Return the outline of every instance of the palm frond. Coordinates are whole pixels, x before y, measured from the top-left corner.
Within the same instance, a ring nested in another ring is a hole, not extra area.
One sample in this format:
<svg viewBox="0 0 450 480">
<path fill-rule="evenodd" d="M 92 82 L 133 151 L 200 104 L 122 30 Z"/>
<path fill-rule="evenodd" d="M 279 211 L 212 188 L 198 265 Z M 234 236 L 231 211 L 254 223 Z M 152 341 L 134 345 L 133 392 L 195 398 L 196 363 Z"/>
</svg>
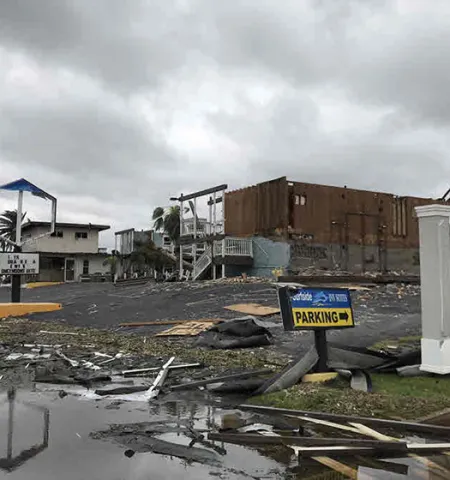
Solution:
<svg viewBox="0 0 450 480">
<path fill-rule="evenodd" d="M 152 216 L 152 220 L 156 220 L 164 216 L 165 210 L 164 212 L 164 208 L 160 207 L 158 207 L 154 209 Z"/>
</svg>

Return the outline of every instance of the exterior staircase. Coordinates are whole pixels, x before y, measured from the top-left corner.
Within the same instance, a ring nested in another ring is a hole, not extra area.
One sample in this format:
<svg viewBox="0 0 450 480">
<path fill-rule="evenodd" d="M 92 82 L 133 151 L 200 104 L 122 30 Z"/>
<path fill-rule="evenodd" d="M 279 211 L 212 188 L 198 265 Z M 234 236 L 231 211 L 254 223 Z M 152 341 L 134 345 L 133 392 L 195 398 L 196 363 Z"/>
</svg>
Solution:
<svg viewBox="0 0 450 480">
<path fill-rule="evenodd" d="M 206 245 L 204 253 L 197 259 L 193 266 L 192 275 L 192 280 L 198 280 L 207 270 L 212 263 L 212 250 L 210 245 Z"/>
<path fill-rule="evenodd" d="M 221 258 L 222 260 L 226 257 L 248 257 L 253 258 L 253 244 L 252 239 L 247 238 L 227 237 L 222 240 L 214 242 L 213 246 L 214 250 L 214 258 Z M 199 257 L 193 266 L 192 273 L 192 280 L 199 280 L 208 270 L 212 263 L 213 256 L 212 253 L 212 249 L 210 245 L 206 245 L 204 253 Z"/>
</svg>

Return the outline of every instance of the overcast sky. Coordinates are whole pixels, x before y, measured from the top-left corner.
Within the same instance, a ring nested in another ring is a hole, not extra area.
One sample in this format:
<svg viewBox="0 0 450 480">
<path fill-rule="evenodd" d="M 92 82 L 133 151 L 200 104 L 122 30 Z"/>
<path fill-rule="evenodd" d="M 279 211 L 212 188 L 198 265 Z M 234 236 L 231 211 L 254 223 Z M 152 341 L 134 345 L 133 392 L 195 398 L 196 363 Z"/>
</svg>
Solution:
<svg viewBox="0 0 450 480">
<path fill-rule="evenodd" d="M 148 228 L 154 206 L 167 205 L 169 197 L 223 183 L 235 188 L 286 175 L 292 180 L 427 196 L 442 195 L 450 183 L 450 1 L 444 0 L 164 0 L 0 0 L 0 184 L 23 176 L 59 199 L 58 220 L 111 224 L 112 231 L 130 227 Z M 26 206 L 32 220 L 49 218 L 45 202 L 27 197 Z M 11 195 L 0 194 L 0 210 L 13 206 Z M 112 246 L 112 234 L 103 237 L 103 243 Z"/>
</svg>

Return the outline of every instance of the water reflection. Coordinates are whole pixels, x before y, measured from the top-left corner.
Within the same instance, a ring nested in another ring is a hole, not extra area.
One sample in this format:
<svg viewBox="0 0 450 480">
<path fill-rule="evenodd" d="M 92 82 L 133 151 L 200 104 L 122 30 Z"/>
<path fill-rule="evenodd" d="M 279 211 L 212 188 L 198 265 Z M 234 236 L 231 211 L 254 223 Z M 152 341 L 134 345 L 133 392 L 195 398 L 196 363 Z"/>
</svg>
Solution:
<svg viewBox="0 0 450 480">
<path fill-rule="evenodd" d="M 7 440 L 6 457 L 0 458 L 0 469 L 11 472 L 21 466 L 29 460 L 48 448 L 49 438 L 49 424 L 50 414 L 47 408 L 24 402 L 17 402 L 16 389 L 12 387 L 8 390 L 7 399 L 8 404 L 7 435 Z M 20 403 L 30 409 L 36 412 L 36 415 L 42 415 L 42 442 L 29 448 L 21 450 L 17 455 L 13 456 L 14 432 L 14 425 L 15 427 L 14 416 L 16 403 Z"/>
</svg>

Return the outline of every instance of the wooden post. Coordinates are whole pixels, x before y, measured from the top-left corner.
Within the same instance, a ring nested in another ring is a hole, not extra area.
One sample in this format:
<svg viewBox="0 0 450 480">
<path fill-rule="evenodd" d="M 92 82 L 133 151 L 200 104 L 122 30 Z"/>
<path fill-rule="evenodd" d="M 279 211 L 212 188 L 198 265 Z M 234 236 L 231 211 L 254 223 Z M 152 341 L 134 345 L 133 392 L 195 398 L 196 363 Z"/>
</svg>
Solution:
<svg viewBox="0 0 450 480">
<path fill-rule="evenodd" d="M 179 243 L 180 241 L 179 249 L 179 253 L 180 257 L 179 262 L 179 277 L 180 281 L 182 279 L 183 271 L 183 249 L 181 241 L 181 237 L 183 232 L 184 223 L 183 222 L 183 211 L 184 209 L 183 194 L 181 194 L 180 199 L 180 232 Z"/>
</svg>

